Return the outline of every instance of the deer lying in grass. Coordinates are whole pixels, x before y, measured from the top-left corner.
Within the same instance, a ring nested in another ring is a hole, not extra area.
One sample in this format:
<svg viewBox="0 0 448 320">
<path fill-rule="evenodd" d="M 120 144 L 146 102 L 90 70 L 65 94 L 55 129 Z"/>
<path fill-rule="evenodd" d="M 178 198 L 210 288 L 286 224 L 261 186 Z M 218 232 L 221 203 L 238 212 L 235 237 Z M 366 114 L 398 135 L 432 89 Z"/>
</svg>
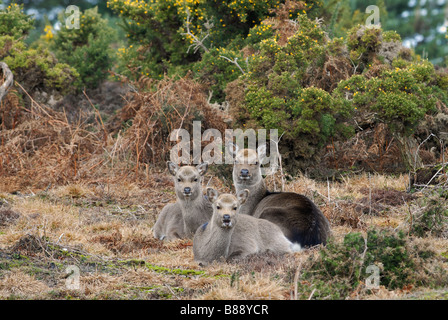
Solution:
<svg viewBox="0 0 448 320">
<path fill-rule="evenodd" d="M 326 240 L 330 233 L 330 226 L 327 219 L 312 201 L 303 195 L 291 192 L 268 192 L 261 173 L 261 162 L 266 156 L 266 145 L 259 146 L 257 150 L 249 149 L 238 150 L 236 145 L 230 144 L 229 148 L 234 158 L 233 177 L 234 184 L 237 192 L 247 189 L 250 191 L 249 196 L 241 209 L 241 213 L 251 215 L 255 217 L 268 220 L 279 226 L 285 235 L 291 242 L 300 244 L 301 247 L 309 247 L 320 244 L 326 244 Z"/>
<path fill-rule="evenodd" d="M 170 203 L 163 208 L 153 229 L 153 234 L 155 238 L 163 240 L 169 240 L 192 237 L 199 226 L 210 220 L 212 213 L 212 207 L 209 201 L 203 196 L 202 189 L 202 177 L 206 172 L 208 167 L 208 163 L 203 163 L 196 166 L 184 166 L 180 167 L 176 164 L 172 162 L 167 162 L 169 172 L 174 178 L 175 191 L 177 199 L 176 203 Z"/>
<path fill-rule="evenodd" d="M 207 197 L 213 204 L 213 214 L 210 221 L 204 224 L 197 230 L 193 240 L 193 247 L 194 259 L 202 265 L 205 265 L 213 261 L 222 259 L 229 260 L 241 259 L 250 254 L 260 253 L 270 251 L 277 253 L 287 253 L 300 250 L 300 247 L 292 244 L 284 235 L 279 227 L 267 220 L 257 218 L 239 213 L 240 208 L 248 198 L 249 194 L 249 190 L 242 190 L 238 192 L 236 196 L 231 194 L 223 194 L 219 195 L 217 191 L 211 188 L 207 188 Z"/>
</svg>

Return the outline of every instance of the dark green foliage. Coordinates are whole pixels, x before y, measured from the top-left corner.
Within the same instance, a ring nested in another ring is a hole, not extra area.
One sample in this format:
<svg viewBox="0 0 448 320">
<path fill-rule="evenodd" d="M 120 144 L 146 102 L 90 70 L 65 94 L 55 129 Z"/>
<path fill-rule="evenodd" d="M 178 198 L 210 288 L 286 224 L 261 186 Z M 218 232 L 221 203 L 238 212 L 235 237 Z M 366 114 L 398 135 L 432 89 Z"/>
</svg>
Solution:
<svg viewBox="0 0 448 320">
<path fill-rule="evenodd" d="M 69 64 L 77 70 L 80 76 L 77 86 L 94 88 L 98 86 L 101 81 L 107 78 L 108 74 L 107 71 L 112 67 L 113 57 L 110 49 L 110 45 L 115 38 L 114 30 L 108 26 L 107 21 L 102 18 L 96 8 L 86 10 L 81 14 L 80 21 L 80 29 L 75 29 L 61 28 L 55 37 L 51 47 L 59 59 Z M 61 16 L 62 25 L 64 25 L 65 16 Z"/>
<path fill-rule="evenodd" d="M 434 112 L 438 94 L 436 90 L 428 86 L 432 78 L 436 78 L 433 65 L 426 61 L 418 62 L 408 63 L 394 69 L 386 69 L 380 73 L 378 77 L 373 77 L 369 79 L 360 75 L 356 75 L 346 80 L 339 83 L 334 95 L 338 97 L 350 97 L 349 102 L 360 112 L 374 111 L 378 120 L 387 123 L 393 131 L 404 135 L 408 135 L 412 133 L 419 122 L 428 113 Z"/>
<path fill-rule="evenodd" d="M 349 30 L 347 37 L 347 45 L 349 52 L 350 58 L 353 62 L 362 71 L 373 59 L 376 54 L 379 50 L 382 41 L 381 34 L 382 30 L 379 28 L 370 28 L 363 25 L 359 25 Z"/>
<path fill-rule="evenodd" d="M 217 48 L 203 54 L 203 58 L 192 66 L 192 70 L 195 77 L 201 79 L 201 82 L 205 83 L 209 89 L 213 94 L 213 100 L 222 101 L 226 100 L 223 91 L 228 83 L 236 79 L 244 73 L 242 72 L 247 72 L 247 67 L 244 61 L 243 55 L 237 50 L 227 49 L 223 48 L 219 49 Z M 242 70 L 241 70 L 234 64 L 226 59 L 235 60 L 235 57 Z"/>
<path fill-rule="evenodd" d="M 312 290 L 316 289 L 313 297 L 317 299 L 344 299 L 357 289 L 368 290 L 363 287 L 371 274 L 366 272 L 368 266 L 375 266 L 379 268 L 380 284 L 390 290 L 411 286 L 429 285 L 442 286 L 447 285 L 446 271 L 438 270 L 446 276 L 433 274 L 429 271 L 418 274 L 414 271 L 426 264 L 430 265 L 439 259 L 431 248 L 415 245 L 407 238 L 403 232 L 396 232 L 384 229 L 370 229 L 365 237 L 360 233 L 347 233 L 342 243 L 337 243 L 334 239 L 329 242 L 326 247 L 319 252 L 319 257 L 313 261 L 309 260 L 304 268 L 299 284 L 303 297 L 308 297 Z"/>
<path fill-rule="evenodd" d="M 419 209 L 416 209 L 410 222 L 411 226 L 410 229 L 413 234 L 419 237 L 430 235 L 448 238 L 448 207 L 447 192 L 442 190 L 440 194 L 436 193 L 421 200 L 419 204 Z"/>
<path fill-rule="evenodd" d="M 22 11 L 22 6 L 12 4 L 4 10 L 0 10 L 0 60 L 4 61 L 9 67 L 13 73 L 16 80 L 27 90 L 32 90 L 36 89 L 48 91 L 55 89 L 63 93 L 67 93 L 71 91 L 73 83 L 76 79 L 78 75 L 75 69 L 64 63 L 60 63 L 47 48 L 39 45 L 34 48 L 29 47 L 24 41 L 32 25 L 32 19 Z"/>
<path fill-rule="evenodd" d="M 32 17 L 28 15 L 23 12 L 23 5 L 19 5 L 14 3 L 5 8 L 5 10 L 0 10 L 0 35 L 12 36 L 16 40 L 25 36 L 26 36 L 33 27 L 34 21 Z"/>
</svg>

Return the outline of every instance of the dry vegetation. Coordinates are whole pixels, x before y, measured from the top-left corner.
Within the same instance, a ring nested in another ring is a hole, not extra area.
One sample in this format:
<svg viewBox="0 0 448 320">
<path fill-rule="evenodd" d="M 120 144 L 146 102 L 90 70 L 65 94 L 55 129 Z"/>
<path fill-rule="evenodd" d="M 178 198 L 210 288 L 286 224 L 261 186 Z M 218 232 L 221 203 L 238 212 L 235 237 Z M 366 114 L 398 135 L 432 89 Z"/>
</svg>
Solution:
<svg viewBox="0 0 448 320">
<path fill-rule="evenodd" d="M 152 228 L 162 207 L 175 199 L 172 182 L 165 170 L 156 164 L 165 161 L 163 156 L 170 146 L 165 137 L 173 128 L 186 127 L 198 116 L 206 126 L 224 130 L 225 117 L 207 103 L 207 95 L 198 85 L 187 78 L 159 82 L 157 90 L 144 93 L 132 92 L 125 97 L 126 106 L 106 123 L 95 106 L 77 121 L 68 121 L 73 115 L 51 109 L 30 99 L 29 107 L 23 109 L 12 91 L 2 103 L 0 141 L 0 299 L 276 299 L 333 298 L 332 294 L 316 297 L 314 284 L 302 277 L 304 271 L 316 264 L 323 248 L 319 247 L 286 256 L 266 255 L 250 257 L 239 263 L 217 262 L 203 269 L 193 261 L 192 240 L 182 240 L 166 243 L 152 238 Z M 418 202 L 427 197 L 423 192 L 412 194 L 406 192 L 409 182 L 408 175 L 390 176 L 363 173 L 358 175 L 346 175 L 337 182 L 321 182 L 300 176 L 285 184 L 285 190 L 305 194 L 317 203 L 332 224 L 334 244 L 341 243 L 347 233 L 354 232 L 365 234 L 372 227 L 405 231 L 409 236 L 409 247 L 430 247 L 434 251 L 432 266 L 447 270 L 448 240 L 445 224 L 436 234 L 430 230 L 420 237 L 412 235 L 413 220 L 424 209 L 425 203 Z M 379 289 L 366 290 L 363 279 L 346 299 L 447 298 L 446 280 L 431 276 L 432 285 L 417 285 L 391 289 L 381 285 Z M 205 177 L 204 184 L 230 192 L 229 168 L 215 167 Z M 80 272 L 80 289 L 69 289 L 66 284 L 67 278 L 66 267 L 76 265 Z M 278 190 L 283 183 L 278 175 L 267 176 L 268 187 Z M 331 283 L 339 280 L 330 277 L 326 280 Z"/>
</svg>

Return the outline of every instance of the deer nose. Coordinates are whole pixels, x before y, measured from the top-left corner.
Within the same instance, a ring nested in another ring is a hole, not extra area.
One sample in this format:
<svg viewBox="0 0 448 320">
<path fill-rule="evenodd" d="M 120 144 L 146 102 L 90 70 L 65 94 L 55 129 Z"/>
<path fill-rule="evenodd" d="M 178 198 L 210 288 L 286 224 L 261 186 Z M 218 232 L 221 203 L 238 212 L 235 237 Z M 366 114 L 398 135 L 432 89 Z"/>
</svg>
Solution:
<svg viewBox="0 0 448 320">
<path fill-rule="evenodd" d="M 230 221 L 231 217 L 230 219 L 230 215 L 226 214 L 224 214 L 223 217 L 223 221 Z"/>
<path fill-rule="evenodd" d="M 184 190 L 185 195 L 186 194 L 190 194 L 191 192 L 191 188 L 189 187 L 185 187 Z"/>
<path fill-rule="evenodd" d="M 241 172 L 241 176 L 243 177 L 247 177 L 249 174 L 249 170 L 247 169 L 242 169 Z"/>
</svg>

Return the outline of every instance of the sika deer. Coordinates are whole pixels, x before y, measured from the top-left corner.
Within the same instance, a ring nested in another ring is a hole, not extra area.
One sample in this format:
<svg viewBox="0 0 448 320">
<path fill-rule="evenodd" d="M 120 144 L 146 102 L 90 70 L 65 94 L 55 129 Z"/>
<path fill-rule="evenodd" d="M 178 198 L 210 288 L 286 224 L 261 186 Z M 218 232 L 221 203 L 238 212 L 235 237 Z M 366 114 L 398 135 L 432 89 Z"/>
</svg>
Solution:
<svg viewBox="0 0 448 320">
<path fill-rule="evenodd" d="M 194 259 L 203 265 L 219 259 L 232 260 L 240 259 L 250 254 L 260 253 L 268 251 L 279 253 L 287 253 L 300 250 L 298 246 L 293 245 L 283 234 L 279 227 L 267 220 L 255 218 L 251 216 L 239 213 L 240 208 L 248 198 L 249 194 L 249 190 L 242 190 L 238 192 L 236 196 L 231 194 L 223 194 L 219 195 L 217 191 L 211 188 L 207 188 L 207 196 L 213 204 L 213 214 L 211 220 L 198 228 L 193 240 L 193 245 Z"/>
<path fill-rule="evenodd" d="M 297 243 L 302 247 L 309 247 L 320 244 L 326 244 L 326 240 L 330 233 L 330 226 L 327 219 L 313 202 L 305 196 L 291 192 L 268 192 L 261 173 L 261 163 L 266 155 L 266 145 L 259 146 L 257 150 L 249 149 L 238 150 L 236 145 L 230 143 L 230 149 L 234 158 L 233 177 L 234 184 L 237 192 L 246 189 L 250 191 L 249 197 L 245 203 L 241 208 L 241 213 L 247 214 L 259 218 L 268 220 L 279 226 L 287 238 L 293 243 Z"/>
<path fill-rule="evenodd" d="M 202 178 L 208 167 L 208 163 L 203 163 L 196 166 L 184 166 L 180 167 L 176 164 L 172 162 L 167 162 L 169 172 L 173 175 L 177 201 L 167 205 L 163 208 L 153 229 L 154 238 L 169 240 L 181 238 L 191 238 L 199 226 L 210 220 L 212 213 L 212 207 L 210 203 L 204 196 L 202 192 Z"/>
</svg>

